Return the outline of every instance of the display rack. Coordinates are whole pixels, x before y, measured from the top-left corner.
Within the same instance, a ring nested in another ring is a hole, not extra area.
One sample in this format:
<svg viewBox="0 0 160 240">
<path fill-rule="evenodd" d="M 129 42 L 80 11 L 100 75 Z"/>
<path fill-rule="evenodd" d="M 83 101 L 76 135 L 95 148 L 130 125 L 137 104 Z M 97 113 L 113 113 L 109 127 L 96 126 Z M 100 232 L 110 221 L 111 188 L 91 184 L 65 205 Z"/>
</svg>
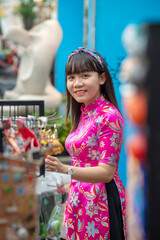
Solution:
<svg viewBox="0 0 160 240">
<path fill-rule="evenodd" d="M 44 116 L 44 101 L 40 100 L 0 100 L 0 120 L 3 120 L 5 116 L 6 117 L 12 117 L 14 121 L 14 118 L 15 120 L 17 116 L 22 116 L 27 117 L 28 115 L 29 114 L 35 116 Z M 3 136 L 3 128 L 0 128 L 0 152 L 3 153 L 3 146 L 2 142 Z M 40 166 L 39 175 L 39 176 L 44 175 L 45 177 L 45 167 L 44 163 Z"/>
</svg>

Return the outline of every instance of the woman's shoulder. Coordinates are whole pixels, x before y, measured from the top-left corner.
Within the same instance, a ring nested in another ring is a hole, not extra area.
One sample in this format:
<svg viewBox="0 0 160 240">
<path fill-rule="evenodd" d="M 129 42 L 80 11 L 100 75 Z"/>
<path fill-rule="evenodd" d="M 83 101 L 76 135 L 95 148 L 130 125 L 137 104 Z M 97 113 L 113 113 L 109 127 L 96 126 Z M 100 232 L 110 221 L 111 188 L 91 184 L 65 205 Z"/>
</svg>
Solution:
<svg viewBox="0 0 160 240">
<path fill-rule="evenodd" d="M 102 118 L 105 119 L 107 120 L 105 121 L 117 121 L 119 120 L 123 125 L 124 123 L 124 121 L 122 116 L 120 112 L 112 103 L 107 100 L 106 101 L 105 100 L 101 106 L 100 105 L 99 111 L 99 115 L 104 117 Z"/>
</svg>

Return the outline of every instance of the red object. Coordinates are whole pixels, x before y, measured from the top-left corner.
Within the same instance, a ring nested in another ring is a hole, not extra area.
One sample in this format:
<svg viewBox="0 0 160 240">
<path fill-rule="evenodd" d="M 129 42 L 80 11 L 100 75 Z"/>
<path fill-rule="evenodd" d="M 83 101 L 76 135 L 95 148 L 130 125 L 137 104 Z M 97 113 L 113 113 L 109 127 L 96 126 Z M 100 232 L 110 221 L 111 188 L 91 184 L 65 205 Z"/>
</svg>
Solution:
<svg viewBox="0 0 160 240">
<path fill-rule="evenodd" d="M 21 132 L 21 134 L 26 141 L 29 137 L 30 138 L 32 139 L 33 137 L 34 141 L 34 145 L 35 147 L 39 147 L 39 144 L 36 138 L 32 132 L 25 126 L 17 131 L 19 131 L 20 134 Z"/>
<path fill-rule="evenodd" d="M 133 95 L 129 97 L 124 98 L 124 106 L 127 112 L 128 117 L 134 122 L 139 125 L 145 125 L 147 121 L 148 109 L 147 102 L 147 98 L 144 93 L 140 92 L 138 92 Z"/>
<path fill-rule="evenodd" d="M 28 176 L 28 180 L 29 182 L 33 180 L 33 176 L 29 175 Z"/>
<path fill-rule="evenodd" d="M 13 56 L 11 54 L 7 56 L 7 63 L 12 64 L 13 64 Z"/>
<path fill-rule="evenodd" d="M 147 138 L 145 134 L 139 133 L 140 134 L 136 134 L 132 136 L 128 139 L 127 145 L 127 149 L 129 153 L 130 154 L 131 154 L 137 158 L 137 159 L 143 163 L 147 162 L 146 161 L 148 149 L 148 145 Z"/>
<path fill-rule="evenodd" d="M 17 121 L 17 125 L 18 131 L 17 135 L 20 134 L 21 134 L 24 140 L 27 141 L 29 139 L 31 139 L 31 142 L 30 140 L 32 147 L 32 148 L 37 147 L 39 147 L 39 144 L 35 136 L 32 132 L 32 131 L 27 128 L 24 124 L 23 120 L 21 121 Z"/>
<path fill-rule="evenodd" d="M 5 120 L 2 121 L 2 126 L 6 129 L 10 129 L 11 125 L 11 120 L 9 119 Z"/>
</svg>

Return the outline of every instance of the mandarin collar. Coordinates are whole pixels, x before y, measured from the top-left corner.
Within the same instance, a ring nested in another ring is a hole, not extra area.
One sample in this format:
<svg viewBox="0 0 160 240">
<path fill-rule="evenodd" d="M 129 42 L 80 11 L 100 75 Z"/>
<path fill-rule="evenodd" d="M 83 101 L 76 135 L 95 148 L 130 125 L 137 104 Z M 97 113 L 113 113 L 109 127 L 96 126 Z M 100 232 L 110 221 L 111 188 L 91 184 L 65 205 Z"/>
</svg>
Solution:
<svg viewBox="0 0 160 240">
<path fill-rule="evenodd" d="M 83 113 L 87 113 L 91 111 L 96 109 L 98 107 L 106 100 L 102 94 L 101 96 L 92 103 L 85 107 L 85 106 L 83 103 L 81 106 L 81 112 Z"/>
</svg>

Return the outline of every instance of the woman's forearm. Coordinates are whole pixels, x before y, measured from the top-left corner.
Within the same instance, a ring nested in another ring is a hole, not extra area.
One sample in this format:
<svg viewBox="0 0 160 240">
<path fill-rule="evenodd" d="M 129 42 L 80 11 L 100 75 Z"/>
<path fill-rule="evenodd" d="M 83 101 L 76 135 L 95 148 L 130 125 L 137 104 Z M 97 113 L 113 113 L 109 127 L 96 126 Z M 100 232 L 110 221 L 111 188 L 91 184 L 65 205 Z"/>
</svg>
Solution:
<svg viewBox="0 0 160 240">
<path fill-rule="evenodd" d="M 75 174 L 71 175 L 71 177 L 72 179 L 84 182 L 93 183 L 102 183 L 102 182 L 106 183 L 111 181 L 114 175 L 116 168 L 116 167 L 108 165 L 109 166 L 102 167 L 104 166 L 87 167 L 83 168 L 81 167 L 77 167 L 71 166 L 73 174 L 75 171 Z"/>
<path fill-rule="evenodd" d="M 116 170 L 116 168 L 115 166 L 103 163 L 100 162 L 98 166 L 92 167 L 81 167 L 69 166 L 64 164 L 59 161 L 57 157 L 52 157 L 54 156 L 47 155 L 45 160 L 46 168 L 47 171 L 51 171 L 68 174 L 68 168 L 71 167 L 73 173 L 76 173 L 72 175 L 71 174 L 72 179 L 73 179 L 84 182 L 93 183 L 106 183 L 111 181 L 113 177 Z"/>
</svg>

